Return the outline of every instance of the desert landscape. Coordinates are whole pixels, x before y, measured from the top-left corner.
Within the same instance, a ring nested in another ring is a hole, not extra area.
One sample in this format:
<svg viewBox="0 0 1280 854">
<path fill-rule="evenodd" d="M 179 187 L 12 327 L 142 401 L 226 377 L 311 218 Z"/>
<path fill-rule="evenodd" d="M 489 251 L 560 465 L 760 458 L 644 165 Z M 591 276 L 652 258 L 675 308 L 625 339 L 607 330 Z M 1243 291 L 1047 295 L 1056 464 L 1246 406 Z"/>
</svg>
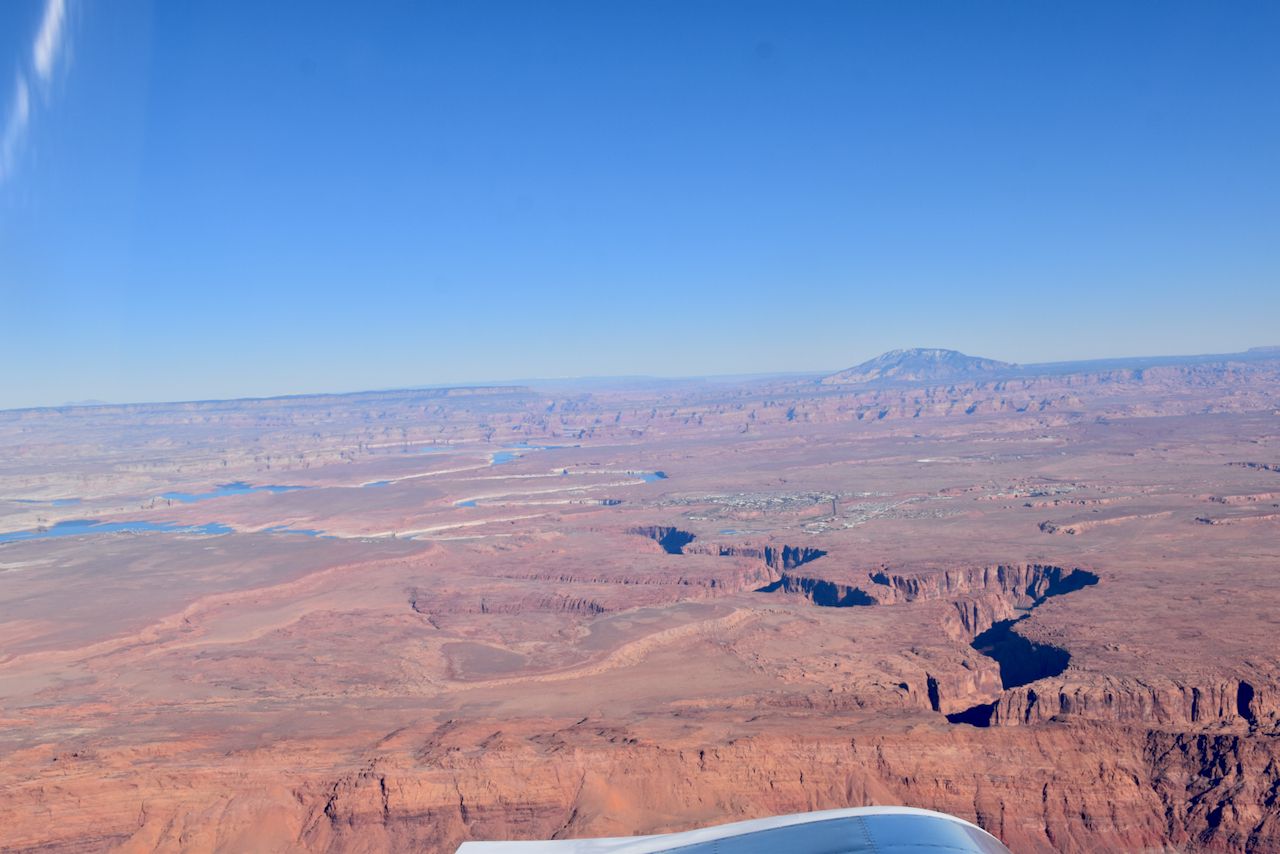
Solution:
<svg viewBox="0 0 1280 854">
<path fill-rule="evenodd" d="M 452 851 L 464 840 L 630 835 L 798 811 L 884 803 L 934 808 L 980 824 L 1017 852 L 1280 851 L 1280 349 L 1226 355 L 1021 366 L 939 350 L 901 350 L 831 375 L 465 387 L 243 400 L 0 411 L 0 849 L 8 851 Z"/>
<path fill-rule="evenodd" d="M 0 854 L 1099 854 L 1280 854 L 1280 2 L 768 2 L 210 2 L 7 0 L 0 12 Z"/>
</svg>

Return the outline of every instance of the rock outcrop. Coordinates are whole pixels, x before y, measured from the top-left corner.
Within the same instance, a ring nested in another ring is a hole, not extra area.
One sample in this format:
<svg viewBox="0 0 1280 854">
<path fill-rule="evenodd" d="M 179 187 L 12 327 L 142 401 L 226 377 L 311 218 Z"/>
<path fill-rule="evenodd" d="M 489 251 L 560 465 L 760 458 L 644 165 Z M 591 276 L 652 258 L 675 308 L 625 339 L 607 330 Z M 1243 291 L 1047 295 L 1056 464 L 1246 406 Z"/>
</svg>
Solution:
<svg viewBox="0 0 1280 854">
<path fill-rule="evenodd" d="M 951 383 L 981 379 L 1007 372 L 1016 367 L 1009 363 L 966 355 L 957 351 L 944 349 L 917 348 L 891 351 L 853 367 L 825 377 L 820 381 L 826 385 L 886 383 Z"/>
</svg>

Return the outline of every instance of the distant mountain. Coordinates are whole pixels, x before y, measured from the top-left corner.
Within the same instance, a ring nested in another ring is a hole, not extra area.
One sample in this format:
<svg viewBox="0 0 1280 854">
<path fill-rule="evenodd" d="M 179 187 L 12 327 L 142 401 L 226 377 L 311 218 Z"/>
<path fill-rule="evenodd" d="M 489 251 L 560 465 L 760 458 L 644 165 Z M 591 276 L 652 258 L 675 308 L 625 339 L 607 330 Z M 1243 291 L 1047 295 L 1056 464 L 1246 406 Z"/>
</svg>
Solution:
<svg viewBox="0 0 1280 854">
<path fill-rule="evenodd" d="M 946 382 L 982 379 L 1016 370 L 1018 365 L 996 360 L 970 356 L 953 350 L 932 348 L 915 348 L 891 351 L 854 367 L 826 376 L 819 381 L 824 384 L 851 384 L 899 382 Z"/>
</svg>

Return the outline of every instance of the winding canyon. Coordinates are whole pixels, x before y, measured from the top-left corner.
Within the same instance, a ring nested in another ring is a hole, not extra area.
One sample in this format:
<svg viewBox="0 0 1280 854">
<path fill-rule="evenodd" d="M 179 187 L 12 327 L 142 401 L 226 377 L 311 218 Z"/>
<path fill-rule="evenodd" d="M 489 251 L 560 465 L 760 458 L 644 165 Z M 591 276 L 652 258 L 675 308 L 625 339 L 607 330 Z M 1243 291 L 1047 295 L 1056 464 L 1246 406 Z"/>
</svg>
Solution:
<svg viewBox="0 0 1280 854">
<path fill-rule="evenodd" d="M 0 850 L 11 851 L 451 851 L 465 839 L 629 835 L 808 809 L 895 803 L 939 809 L 979 823 L 1019 852 L 1263 852 L 1280 850 L 1280 600 L 1280 361 L 1257 356 L 1153 365 L 1030 369 L 993 362 L 931 382 L 902 354 L 823 378 L 420 390 L 265 400 L 0 412 Z"/>
</svg>

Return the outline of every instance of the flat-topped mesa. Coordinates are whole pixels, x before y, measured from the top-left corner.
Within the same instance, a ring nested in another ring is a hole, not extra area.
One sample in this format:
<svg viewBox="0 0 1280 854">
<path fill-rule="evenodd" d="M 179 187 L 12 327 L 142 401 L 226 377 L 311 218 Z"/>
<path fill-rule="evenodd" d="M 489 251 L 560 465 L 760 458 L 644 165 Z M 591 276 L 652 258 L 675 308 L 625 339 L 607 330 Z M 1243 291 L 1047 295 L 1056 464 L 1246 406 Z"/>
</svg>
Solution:
<svg viewBox="0 0 1280 854">
<path fill-rule="evenodd" d="M 773 545 L 744 545 L 705 543 L 693 545 L 696 535 L 671 526 L 655 526 L 631 527 L 626 533 L 646 537 L 655 541 L 667 552 L 674 555 L 709 555 L 721 557 L 743 557 L 759 560 L 776 572 L 797 568 L 826 555 L 826 550 L 813 547 L 781 544 Z"/>
<path fill-rule="evenodd" d="M 1099 576 L 1088 570 L 1033 563 L 905 572 L 884 569 L 867 573 L 867 584 L 845 583 L 807 573 L 783 572 L 778 579 L 757 592 L 798 594 L 818 606 L 837 607 L 908 604 L 915 601 L 951 600 L 955 609 L 944 617 L 943 626 L 953 640 L 970 643 L 973 648 L 996 664 L 996 668 L 971 668 L 962 674 L 926 674 L 929 707 L 945 714 L 951 723 L 985 727 L 1002 722 L 1015 712 L 999 710 L 1009 691 L 1065 673 L 1072 657 L 1066 649 L 1033 641 L 1018 634 L 1015 627 L 1049 598 L 1075 592 L 1099 583 Z M 1034 707 L 1036 694 L 1029 694 Z"/>
<path fill-rule="evenodd" d="M 1031 611 L 1051 597 L 1076 591 L 1097 583 L 1098 575 L 1079 569 L 1064 573 L 1036 568 L 1011 589 L 1031 597 L 1031 604 L 1021 616 L 1003 618 L 991 623 L 972 639 L 972 647 L 999 665 L 1000 689 L 996 697 L 979 689 L 971 695 L 983 701 L 946 715 L 950 722 L 981 727 L 1031 725 L 1069 717 L 1160 727 L 1223 727 L 1257 729 L 1272 732 L 1280 728 L 1280 695 L 1273 684 L 1225 674 L 1200 680 L 1144 680 L 1139 682 L 1103 677 L 1103 681 L 1074 679 L 1067 669 L 1072 655 L 1065 649 L 1026 638 L 1017 633 L 1017 624 L 1029 617 Z M 943 692 L 934 677 L 930 677 L 930 698 L 936 710 L 950 698 L 951 707 L 964 694 Z M 986 613 L 969 618 L 970 630 L 988 622 Z M 1018 579 L 1019 572 L 1005 576 Z"/>
<path fill-rule="evenodd" d="M 970 356 L 954 350 L 935 348 L 915 348 L 890 351 L 858 365 L 822 378 L 819 383 L 827 385 L 924 382 L 929 383 L 945 383 L 984 380 L 1008 373 L 1016 368 L 1014 364 L 991 359 Z"/>
<path fill-rule="evenodd" d="M 764 546 L 713 544 L 700 544 L 687 547 L 685 553 L 709 554 L 725 557 L 745 557 L 754 558 L 762 561 L 777 572 L 796 568 L 825 556 L 827 551 L 813 547 L 804 547 L 785 545 L 768 545 Z"/>
<path fill-rule="evenodd" d="M 822 573 L 811 575 L 786 568 L 775 583 L 761 592 L 800 593 L 813 600 L 813 591 L 822 591 L 823 601 L 814 604 L 826 604 L 834 594 L 836 600 L 843 603 L 893 605 L 922 600 L 951 599 L 957 602 L 956 619 L 966 642 L 998 620 L 1012 616 L 1014 610 L 1031 608 L 1050 597 L 1075 591 L 1098 582 L 1098 576 L 1088 570 L 1033 563 L 1029 564 L 1004 564 L 953 569 L 927 569 L 907 572 L 882 569 L 867 573 L 863 582 L 854 573 L 848 581 Z"/>
<path fill-rule="evenodd" d="M 629 529 L 627 533 L 649 538 L 657 542 L 667 553 L 677 555 L 684 553 L 684 547 L 693 542 L 696 536 L 689 532 L 681 530 L 671 526 L 640 526 Z"/>
<path fill-rule="evenodd" d="M 593 598 L 554 593 L 524 593 L 506 597 L 495 595 L 473 597 L 458 594 L 440 599 L 433 599 L 429 592 L 412 588 L 409 592 L 409 606 L 417 613 L 426 616 L 439 616 L 463 614 L 499 614 L 512 615 L 532 613 L 570 613 L 594 615 L 620 609 L 609 606 Z"/>
<path fill-rule="evenodd" d="M 1010 598 L 1017 607 L 1031 607 L 1050 597 L 1075 591 L 1097 583 L 1099 579 L 1095 573 L 1082 569 L 1035 563 L 1023 564 L 1002 564 L 965 568 L 903 572 L 884 569 L 870 574 L 870 580 L 883 591 L 874 591 L 871 595 L 884 604 L 914 601 L 918 599 L 949 599 L 968 594 L 996 593 Z"/>
<path fill-rule="evenodd" d="M 838 584 L 827 580 L 784 573 L 778 580 L 757 590 L 761 593 L 773 593 L 777 592 L 800 595 L 817 605 L 823 607 L 871 606 L 879 603 L 857 586 Z"/>
<path fill-rule="evenodd" d="M 990 707 L 988 726 L 1016 726 L 1043 723 L 1057 718 L 1074 717 L 1159 727 L 1191 728 L 1224 726 L 1275 732 L 1280 726 L 1280 694 L 1274 686 L 1248 680 L 1223 677 L 1194 684 L 1179 680 L 1158 680 L 1139 683 L 1105 678 L 1102 682 L 1082 683 L 1065 678 L 1048 680 L 1007 690 Z"/>
<path fill-rule="evenodd" d="M 505 601 L 501 600 L 491 601 L 482 596 L 479 601 L 479 613 L 490 614 L 520 614 L 533 612 L 602 614 L 611 609 L 591 598 L 562 595 L 528 595 L 515 601 Z"/>
</svg>

